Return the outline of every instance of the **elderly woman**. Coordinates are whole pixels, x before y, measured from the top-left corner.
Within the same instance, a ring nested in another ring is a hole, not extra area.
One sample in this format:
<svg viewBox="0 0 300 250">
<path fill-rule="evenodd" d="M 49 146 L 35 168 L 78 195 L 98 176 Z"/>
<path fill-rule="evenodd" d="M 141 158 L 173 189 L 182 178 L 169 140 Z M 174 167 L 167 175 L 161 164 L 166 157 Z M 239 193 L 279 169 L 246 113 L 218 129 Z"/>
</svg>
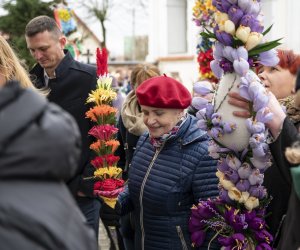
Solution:
<svg viewBox="0 0 300 250">
<path fill-rule="evenodd" d="M 135 249 L 177 250 L 181 249 L 192 249 L 188 225 L 192 205 L 198 202 L 198 200 L 218 196 L 218 191 L 216 174 L 216 163 L 208 154 L 208 136 L 196 126 L 196 119 L 184 112 L 191 102 L 191 96 L 188 90 L 179 82 L 172 78 L 165 76 L 156 76 L 145 81 L 135 90 L 143 115 L 143 120 L 148 129 L 139 139 L 131 164 L 129 172 L 128 190 L 120 195 L 119 200 L 123 212 L 133 210 L 135 223 Z M 210 241 L 211 236 L 209 234 L 202 249 L 206 249 Z M 211 243 L 210 249 L 220 249 L 215 244 Z"/>
<path fill-rule="evenodd" d="M 300 228 L 294 230 L 288 233 L 284 232 L 283 237 L 281 232 L 284 224 L 284 229 L 289 225 L 293 224 L 293 220 L 288 215 L 285 221 L 285 216 L 290 205 L 289 201 L 291 193 L 291 177 L 289 167 L 291 167 L 284 155 L 285 149 L 290 146 L 297 137 L 297 128 L 300 124 L 300 114 L 299 110 L 295 108 L 294 103 L 295 86 L 297 70 L 300 66 L 300 56 L 294 53 L 290 50 L 278 50 L 278 56 L 280 60 L 278 65 L 274 67 L 263 67 L 259 74 L 260 79 L 270 93 L 270 99 L 268 107 L 274 114 L 273 120 L 266 124 L 269 129 L 271 137 L 269 141 L 270 150 L 274 159 L 274 164 L 265 173 L 264 185 L 267 188 L 268 192 L 273 198 L 267 209 L 270 215 L 265 219 L 274 237 L 274 242 L 273 247 L 277 247 L 280 240 L 279 249 L 297 249 L 293 246 L 296 241 L 300 243 L 299 236 Z M 232 93 L 229 95 L 233 98 L 229 102 L 234 105 L 248 109 L 248 103 L 237 95 L 237 93 Z M 235 112 L 236 115 L 246 117 L 248 116 L 247 111 Z M 281 105 L 285 105 L 286 113 L 282 110 Z"/>
</svg>

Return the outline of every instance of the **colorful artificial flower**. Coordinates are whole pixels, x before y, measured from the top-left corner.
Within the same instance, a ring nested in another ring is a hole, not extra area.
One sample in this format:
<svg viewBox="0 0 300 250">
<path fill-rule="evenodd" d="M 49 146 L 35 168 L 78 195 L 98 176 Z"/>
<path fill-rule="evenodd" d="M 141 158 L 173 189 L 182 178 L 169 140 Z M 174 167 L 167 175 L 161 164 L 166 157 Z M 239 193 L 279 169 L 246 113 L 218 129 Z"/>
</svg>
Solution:
<svg viewBox="0 0 300 250">
<path fill-rule="evenodd" d="M 91 160 L 91 165 L 95 168 L 94 177 L 97 181 L 94 185 L 94 195 L 99 196 L 105 203 L 113 208 L 116 203 L 118 194 L 124 190 L 124 182 L 121 177 L 122 173 L 122 169 L 116 166 L 119 160 L 119 157 L 114 155 L 114 153 L 120 144 L 115 138 L 118 130 L 115 126 L 117 109 L 111 106 L 113 101 L 117 96 L 115 92 L 111 87 L 112 79 L 108 74 L 107 67 L 107 52 L 105 48 L 101 49 L 103 50 L 97 49 L 97 72 L 98 78 L 96 90 L 92 91 L 87 99 L 87 103 L 96 105 L 86 112 L 86 117 L 96 124 L 90 130 L 88 134 L 94 137 L 97 140 L 90 145 L 90 149 L 96 153 L 96 157 Z"/>
</svg>

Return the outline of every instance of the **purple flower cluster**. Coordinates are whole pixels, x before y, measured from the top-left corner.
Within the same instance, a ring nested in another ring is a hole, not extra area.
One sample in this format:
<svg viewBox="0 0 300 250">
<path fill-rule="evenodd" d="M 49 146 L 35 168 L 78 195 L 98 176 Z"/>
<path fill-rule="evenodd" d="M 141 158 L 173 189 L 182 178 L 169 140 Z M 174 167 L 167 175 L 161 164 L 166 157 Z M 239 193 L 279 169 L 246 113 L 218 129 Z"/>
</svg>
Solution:
<svg viewBox="0 0 300 250">
<path fill-rule="evenodd" d="M 270 245 L 273 239 L 272 235 L 266 230 L 265 222 L 263 217 L 265 213 L 264 209 L 259 209 L 250 211 L 243 209 L 237 209 L 232 206 L 228 205 L 218 198 L 214 199 L 215 200 L 200 201 L 197 206 L 192 206 L 192 215 L 189 224 L 189 230 L 191 233 L 191 238 L 194 246 L 201 246 L 205 239 L 207 229 L 211 229 L 219 233 L 218 242 L 228 250 L 235 249 L 249 249 L 248 247 L 255 243 L 256 247 L 255 249 L 267 250 L 272 249 Z"/>
<path fill-rule="evenodd" d="M 219 138 L 225 134 L 229 134 L 233 132 L 236 128 L 236 124 L 232 122 L 232 123 L 222 121 L 222 117 L 219 113 L 215 112 L 214 111 L 214 107 L 207 99 L 200 97 L 194 97 L 192 101 L 192 106 L 198 110 L 197 114 L 196 112 L 196 116 L 198 119 L 197 124 L 200 129 L 208 131 L 208 132 L 211 137 L 216 139 Z M 194 89 L 195 93 L 203 95 L 209 91 L 205 86 L 199 86 L 201 83 L 195 86 Z"/>
<path fill-rule="evenodd" d="M 217 40 L 214 56 L 215 61 L 211 61 L 211 67 L 215 75 L 219 78 L 221 77 L 223 73 L 230 73 L 234 71 L 241 75 L 242 75 L 249 70 L 249 66 L 256 66 L 258 63 L 266 66 L 274 66 L 279 62 L 275 51 L 266 47 L 265 51 L 261 51 L 248 57 L 248 52 L 263 42 L 263 34 L 262 15 L 260 15 L 261 7 L 259 1 L 247 0 L 213 0 L 212 2 L 218 11 L 215 18 L 216 24 L 214 28 L 214 33 Z"/>
</svg>

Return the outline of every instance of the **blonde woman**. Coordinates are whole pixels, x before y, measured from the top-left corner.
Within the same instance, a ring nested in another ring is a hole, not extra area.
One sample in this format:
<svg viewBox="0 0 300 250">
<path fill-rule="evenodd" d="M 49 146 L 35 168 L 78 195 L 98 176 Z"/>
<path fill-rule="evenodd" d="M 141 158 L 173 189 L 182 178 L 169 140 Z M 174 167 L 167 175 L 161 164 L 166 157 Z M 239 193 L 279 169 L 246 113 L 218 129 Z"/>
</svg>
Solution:
<svg viewBox="0 0 300 250">
<path fill-rule="evenodd" d="M 0 233 L 1 249 L 79 249 L 97 249 L 92 230 L 88 228 L 81 214 L 64 183 L 74 175 L 80 152 L 79 145 L 79 131 L 72 117 L 55 105 L 47 102 L 45 97 L 36 91 L 20 61 L 4 38 L 0 35 L 0 156 Z"/>
</svg>

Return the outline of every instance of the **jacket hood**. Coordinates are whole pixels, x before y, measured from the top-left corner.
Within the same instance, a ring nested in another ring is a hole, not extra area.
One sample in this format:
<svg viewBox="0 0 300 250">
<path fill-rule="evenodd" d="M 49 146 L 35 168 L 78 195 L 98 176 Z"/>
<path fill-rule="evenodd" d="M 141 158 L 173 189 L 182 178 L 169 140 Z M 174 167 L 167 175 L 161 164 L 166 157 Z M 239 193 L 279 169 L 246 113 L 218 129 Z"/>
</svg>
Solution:
<svg viewBox="0 0 300 250">
<path fill-rule="evenodd" d="M 79 146 L 79 134 L 77 126 L 70 116 L 55 105 L 47 102 L 46 98 L 40 95 L 34 90 L 20 88 L 18 82 L 8 82 L 0 91 L 0 177 L 1 179 L 16 178 L 25 178 L 60 179 L 67 180 L 72 177 L 76 169 L 80 151 Z"/>
</svg>

